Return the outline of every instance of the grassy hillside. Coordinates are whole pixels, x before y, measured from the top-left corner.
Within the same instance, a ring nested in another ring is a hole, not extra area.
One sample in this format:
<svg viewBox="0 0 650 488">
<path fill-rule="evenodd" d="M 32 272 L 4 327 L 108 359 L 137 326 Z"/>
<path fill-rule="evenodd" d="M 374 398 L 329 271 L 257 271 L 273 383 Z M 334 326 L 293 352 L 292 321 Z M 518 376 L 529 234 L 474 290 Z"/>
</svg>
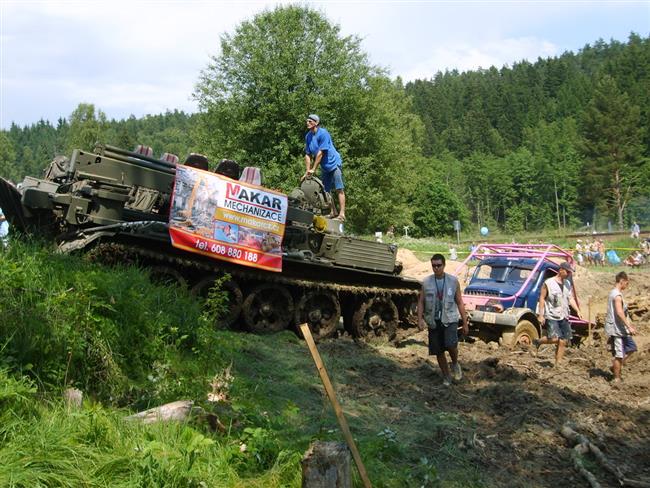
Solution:
<svg viewBox="0 0 650 488">
<path fill-rule="evenodd" d="M 292 332 L 263 336 L 212 329 L 210 317 L 185 290 L 153 285 L 144 270 L 105 268 L 79 257 L 56 255 L 38 243 L 14 243 L 0 258 L 0 486 L 156 486 L 263 487 L 300 486 L 300 457 L 314 439 L 343 440 L 306 346 Z M 376 349 L 342 338 L 319 346 L 348 418 L 374 486 L 483 486 L 481 475 L 469 456 L 459 450 L 467 420 L 453 413 L 432 411 L 425 402 L 411 403 L 411 392 L 386 389 L 385 379 L 404 379 L 404 385 L 413 385 L 413 370 L 378 354 Z M 130 413 L 179 399 L 192 399 L 206 411 L 216 415 L 225 428 L 213 430 L 198 418 L 183 424 L 142 425 L 125 419 Z M 60 400 L 62 390 L 72 385 L 85 391 L 84 405 L 80 411 L 68 411 Z M 222 402 L 208 402 L 209 392 L 220 394 Z"/>
</svg>

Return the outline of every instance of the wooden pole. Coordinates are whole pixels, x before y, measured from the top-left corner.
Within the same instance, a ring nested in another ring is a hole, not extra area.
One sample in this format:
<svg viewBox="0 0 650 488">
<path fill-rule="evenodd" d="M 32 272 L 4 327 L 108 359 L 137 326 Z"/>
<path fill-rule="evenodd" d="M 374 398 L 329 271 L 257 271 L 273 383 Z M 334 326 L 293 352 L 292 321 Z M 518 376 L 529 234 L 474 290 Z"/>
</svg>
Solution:
<svg viewBox="0 0 650 488">
<path fill-rule="evenodd" d="M 337 399 L 332 385 L 308 326 L 305 322 L 299 326 L 307 344 L 316 366 L 322 382 L 335 413 L 339 424 L 357 467 L 365 488 L 372 488 L 371 484 L 362 461 L 341 407 Z"/>
<path fill-rule="evenodd" d="M 589 333 L 589 342 L 586 343 L 590 345 L 590 346 L 595 342 L 591 336 L 591 298 L 590 296 L 588 301 L 587 299 L 587 321 L 590 323 L 587 325 Z"/>
</svg>

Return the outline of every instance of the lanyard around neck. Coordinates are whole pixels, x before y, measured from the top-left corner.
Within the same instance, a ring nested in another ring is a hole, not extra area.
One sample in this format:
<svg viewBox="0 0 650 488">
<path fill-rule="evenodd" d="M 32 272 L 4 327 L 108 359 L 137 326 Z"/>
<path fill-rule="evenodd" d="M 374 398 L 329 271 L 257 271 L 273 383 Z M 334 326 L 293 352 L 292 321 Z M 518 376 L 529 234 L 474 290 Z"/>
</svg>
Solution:
<svg viewBox="0 0 650 488">
<path fill-rule="evenodd" d="M 443 280 L 442 289 L 439 289 L 438 284 L 438 279 L 434 274 L 434 279 L 436 290 L 436 295 L 438 300 L 442 300 L 443 295 L 445 287 L 446 278 L 446 274 L 443 275 Z"/>
</svg>

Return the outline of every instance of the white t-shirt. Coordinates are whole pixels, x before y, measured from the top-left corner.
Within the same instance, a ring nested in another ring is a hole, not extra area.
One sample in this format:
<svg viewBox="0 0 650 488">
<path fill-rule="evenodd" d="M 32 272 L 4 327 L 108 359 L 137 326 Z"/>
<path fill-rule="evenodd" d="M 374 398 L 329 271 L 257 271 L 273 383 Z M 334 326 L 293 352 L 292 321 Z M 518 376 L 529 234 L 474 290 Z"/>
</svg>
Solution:
<svg viewBox="0 0 650 488">
<path fill-rule="evenodd" d="M 546 280 L 545 283 L 547 290 L 544 309 L 544 315 L 545 319 L 558 320 L 568 319 L 570 314 L 569 303 L 571 296 L 571 283 L 567 278 L 561 285 L 554 276 Z"/>
</svg>

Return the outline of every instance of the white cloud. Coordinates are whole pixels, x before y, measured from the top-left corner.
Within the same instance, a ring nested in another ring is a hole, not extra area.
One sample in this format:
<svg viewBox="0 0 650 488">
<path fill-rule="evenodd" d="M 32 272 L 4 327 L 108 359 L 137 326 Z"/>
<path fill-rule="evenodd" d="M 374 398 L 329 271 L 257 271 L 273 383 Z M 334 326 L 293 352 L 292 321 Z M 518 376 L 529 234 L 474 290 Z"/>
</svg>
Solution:
<svg viewBox="0 0 650 488">
<path fill-rule="evenodd" d="M 451 70 L 455 69 L 461 72 L 480 68 L 487 69 L 493 66 L 499 69 L 505 65 L 511 65 L 515 62 L 525 59 L 534 62 L 540 57 L 551 57 L 559 54 L 559 48 L 551 42 L 530 37 L 494 40 L 475 45 L 467 43 L 455 44 L 451 46 L 441 46 L 434 48 L 431 54 L 423 61 L 417 64 L 403 74 L 404 81 L 410 81 L 416 79 L 430 79 L 439 71 Z"/>
<path fill-rule="evenodd" d="M 128 112 L 130 107 L 133 112 L 148 114 L 161 113 L 168 109 L 172 110 L 176 108 L 192 112 L 196 110 L 196 104 L 190 100 L 190 94 L 192 90 L 191 84 L 183 83 L 166 84 L 146 82 L 136 83 L 121 83 L 110 82 L 91 86 L 68 83 L 60 85 L 62 91 L 68 94 L 74 94 L 70 99 L 93 103 L 108 114 L 115 112 L 121 113 Z"/>
<path fill-rule="evenodd" d="M 433 77 L 436 72 L 451 69 L 465 70 L 510 64 L 520 60 L 558 55 L 567 48 L 576 49 L 600 37 L 622 39 L 632 30 L 648 35 L 647 4 L 645 10 L 637 3 L 583 2 L 488 1 L 306 0 L 302 2 L 255 0 L 0 0 L 0 128 L 7 128 L 13 120 L 22 125 L 44 118 L 51 121 L 68 116 L 79 102 L 93 103 L 113 118 L 163 111 L 167 108 L 196 109 L 190 97 L 201 70 L 208 66 L 210 55 L 218 54 L 220 36 L 233 31 L 241 22 L 278 4 L 297 3 L 310 5 L 324 13 L 332 23 L 339 24 L 344 35 L 358 35 L 373 64 L 391 68 L 391 74 L 407 80 Z"/>
<path fill-rule="evenodd" d="M 197 110 L 196 104 L 191 98 L 193 87 L 193 80 L 176 77 L 169 77 L 163 80 L 132 82 L 123 82 L 111 79 L 99 80 L 89 83 L 83 80 L 62 78 L 55 80 L 30 80 L 26 81 L 6 80 L 3 88 L 7 97 L 12 98 L 22 92 L 32 93 L 30 105 L 47 109 L 53 105 L 62 106 L 57 115 L 48 119 L 53 122 L 59 117 L 68 117 L 79 103 L 93 103 L 96 108 L 105 112 L 109 118 L 123 118 L 133 114 L 137 115 L 162 113 L 168 110 L 180 109 L 190 113 Z M 32 122 L 41 117 L 37 116 Z"/>
</svg>

